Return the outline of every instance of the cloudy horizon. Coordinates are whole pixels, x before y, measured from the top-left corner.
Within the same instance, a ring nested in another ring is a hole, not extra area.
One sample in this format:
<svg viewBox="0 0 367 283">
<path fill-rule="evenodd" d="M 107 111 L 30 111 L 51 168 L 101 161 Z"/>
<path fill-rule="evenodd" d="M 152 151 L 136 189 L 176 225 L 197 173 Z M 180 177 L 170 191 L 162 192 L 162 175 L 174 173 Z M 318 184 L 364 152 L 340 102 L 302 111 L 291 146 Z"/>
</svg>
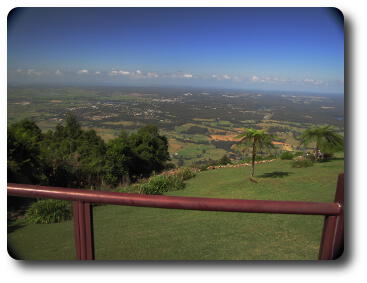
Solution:
<svg viewBox="0 0 367 283">
<path fill-rule="evenodd" d="M 343 93 L 344 85 L 344 34 L 337 16 L 337 10 L 321 8 L 225 8 L 221 9 L 131 8 L 28 8 L 14 10 L 9 18 L 8 33 L 8 84 L 68 83 L 126 85 L 174 85 L 227 87 L 249 89 L 293 90 L 326 93 Z"/>
</svg>

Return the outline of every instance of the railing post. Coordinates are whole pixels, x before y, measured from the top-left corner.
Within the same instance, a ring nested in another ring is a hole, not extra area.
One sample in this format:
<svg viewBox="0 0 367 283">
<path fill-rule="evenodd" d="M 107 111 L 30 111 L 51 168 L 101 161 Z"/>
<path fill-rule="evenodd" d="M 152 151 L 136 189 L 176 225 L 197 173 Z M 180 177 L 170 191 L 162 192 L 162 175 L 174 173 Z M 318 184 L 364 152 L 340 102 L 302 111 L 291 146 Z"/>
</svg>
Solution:
<svg viewBox="0 0 367 283">
<path fill-rule="evenodd" d="M 93 228 L 93 219 L 92 208 L 90 204 L 91 203 L 79 201 L 74 201 L 73 204 L 74 228 L 75 240 L 76 252 L 76 256 L 78 260 L 94 260 L 94 251 Z"/>
<path fill-rule="evenodd" d="M 338 175 L 338 179 L 335 197 L 335 202 L 341 206 L 342 210 L 338 215 L 334 216 L 326 216 L 325 218 L 323 232 L 320 246 L 319 259 L 324 260 L 336 259 L 342 255 L 344 248 L 344 173 Z"/>
</svg>

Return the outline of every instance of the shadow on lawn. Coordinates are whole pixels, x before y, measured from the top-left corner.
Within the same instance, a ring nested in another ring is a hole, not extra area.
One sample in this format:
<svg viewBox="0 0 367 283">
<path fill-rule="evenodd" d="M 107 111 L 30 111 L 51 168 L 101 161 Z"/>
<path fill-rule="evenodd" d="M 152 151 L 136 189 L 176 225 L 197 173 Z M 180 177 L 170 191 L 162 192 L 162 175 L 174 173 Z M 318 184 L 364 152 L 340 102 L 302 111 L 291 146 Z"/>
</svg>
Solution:
<svg viewBox="0 0 367 283">
<path fill-rule="evenodd" d="M 8 219 L 7 224 L 7 232 L 8 234 L 13 232 L 20 228 L 24 227 L 25 225 L 25 223 L 14 223 L 14 221 Z"/>
<path fill-rule="evenodd" d="M 265 173 L 262 175 L 261 175 L 257 177 L 264 178 L 281 178 L 291 175 L 289 174 L 294 174 L 291 172 L 274 171 L 269 173 Z"/>
</svg>

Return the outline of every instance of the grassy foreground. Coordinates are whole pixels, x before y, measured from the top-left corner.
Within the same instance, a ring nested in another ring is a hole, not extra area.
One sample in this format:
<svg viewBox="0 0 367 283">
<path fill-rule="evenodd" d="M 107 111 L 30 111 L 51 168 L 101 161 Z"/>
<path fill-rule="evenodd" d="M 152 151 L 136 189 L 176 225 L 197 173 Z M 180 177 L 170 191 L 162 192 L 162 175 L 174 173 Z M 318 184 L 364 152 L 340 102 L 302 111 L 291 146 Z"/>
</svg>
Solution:
<svg viewBox="0 0 367 283">
<path fill-rule="evenodd" d="M 95 251 L 97 260 L 261 260 L 310 260 L 317 259 L 323 221 L 323 216 L 282 215 L 191 211 L 115 206 L 106 205 L 94 207 Z M 199 173 L 196 177 L 188 181 L 185 190 L 167 193 L 170 195 L 207 197 L 307 201 L 329 202 L 333 200 L 336 186 L 337 174 L 344 171 L 343 159 L 316 164 L 312 167 L 299 169 L 291 168 L 290 161 L 276 161 L 266 164 L 257 165 L 255 174 L 259 183 L 253 183 L 248 179 L 250 167 L 218 169 Z M 66 260 L 75 259 L 72 221 L 55 224 L 26 224 L 21 220 L 8 225 L 8 245 L 15 258 L 39 260 Z"/>
</svg>

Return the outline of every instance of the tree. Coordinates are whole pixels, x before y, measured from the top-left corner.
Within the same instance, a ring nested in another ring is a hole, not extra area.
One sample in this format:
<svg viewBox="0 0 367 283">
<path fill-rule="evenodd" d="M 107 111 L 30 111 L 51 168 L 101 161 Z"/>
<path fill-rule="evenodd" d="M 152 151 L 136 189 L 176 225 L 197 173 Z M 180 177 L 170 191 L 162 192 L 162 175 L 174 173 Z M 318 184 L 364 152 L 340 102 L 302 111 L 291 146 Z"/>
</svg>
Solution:
<svg viewBox="0 0 367 283">
<path fill-rule="evenodd" d="M 254 176 L 255 166 L 255 161 L 257 152 L 260 151 L 265 148 L 271 148 L 273 147 L 272 140 L 272 135 L 269 134 L 262 130 L 258 130 L 250 128 L 248 129 L 247 129 L 241 134 L 236 138 L 241 138 L 240 142 L 252 147 L 252 170 L 251 174 L 252 178 Z"/>
<path fill-rule="evenodd" d="M 106 158 L 106 169 L 105 180 L 109 185 L 116 186 L 122 183 L 132 175 L 131 169 L 134 162 L 134 154 L 129 144 L 128 136 L 125 132 L 121 132 L 119 137 L 109 141 L 107 145 Z"/>
<path fill-rule="evenodd" d="M 166 161 L 170 160 L 168 149 L 168 141 L 166 137 L 159 135 L 158 128 L 153 125 L 147 125 L 147 126 L 140 128 L 137 132 L 132 134 L 129 137 L 129 144 L 135 155 L 137 159 L 132 169 L 136 174 L 146 176 L 150 174 L 154 171 L 158 172 L 164 169 L 166 165 Z"/>
<path fill-rule="evenodd" d="M 324 152 L 334 152 L 342 150 L 344 146 L 344 141 L 343 137 L 339 134 L 330 126 L 322 126 L 318 127 L 313 127 L 304 131 L 300 138 L 301 138 L 301 144 L 305 146 L 313 142 L 315 146 L 314 149 L 314 153 L 317 160 L 319 151 Z"/>
<path fill-rule="evenodd" d="M 7 133 L 7 158 L 8 180 L 10 182 L 16 182 L 29 183 L 33 184 L 39 182 L 42 172 L 41 168 L 42 166 L 40 158 L 40 142 L 42 138 L 42 134 L 41 131 L 34 121 L 24 119 L 9 126 Z"/>
<path fill-rule="evenodd" d="M 58 186 L 86 187 L 87 186 L 94 188 L 102 182 L 102 178 L 104 174 L 105 164 L 105 157 L 106 147 L 104 141 L 98 136 L 94 130 L 82 130 L 81 125 L 73 115 L 68 115 L 65 122 L 65 126 L 57 124 L 55 131 L 50 131 L 45 134 L 41 146 L 41 156 L 45 166 L 44 171 L 49 185 Z"/>
</svg>

